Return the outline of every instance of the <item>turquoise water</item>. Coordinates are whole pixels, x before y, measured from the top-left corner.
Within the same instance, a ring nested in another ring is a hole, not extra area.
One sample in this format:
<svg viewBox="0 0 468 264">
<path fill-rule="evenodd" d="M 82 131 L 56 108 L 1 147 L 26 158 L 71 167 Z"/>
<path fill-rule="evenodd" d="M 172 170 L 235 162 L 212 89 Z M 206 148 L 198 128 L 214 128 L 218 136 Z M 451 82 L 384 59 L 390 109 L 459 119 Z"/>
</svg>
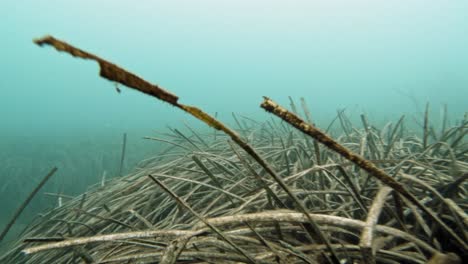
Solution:
<svg viewBox="0 0 468 264">
<path fill-rule="evenodd" d="M 217 111 L 219 119 L 232 124 L 231 111 L 261 120 L 271 117 L 258 107 L 264 94 L 285 105 L 289 105 L 288 95 L 294 98 L 305 97 L 314 118 L 321 127 L 325 126 L 336 116 L 336 110 L 346 108 L 351 118 L 358 118 L 360 113 L 367 113 L 375 123 L 385 123 L 406 113 L 409 121 L 420 118 L 426 102 L 431 104 L 431 120 L 439 122 L 441 105 L 447 104 L 452 124 L 467 111 L 468 85 L 468 1 L 452 1 L 234 1 L 108 1 L 20 1 L 2 0 L 0 4 L 0 72 L 1 158 L 0 162 L 1 206 L 0 228 L 43 175 L 54 165 L 59 165 L 58 175 L 45 187 L 45 191 L 75 194 L 84 191 L 87 185 L 98 182 L 104 170 L 114 176 L 118 165 L 123 132 L 128 134 L 128 149 L 127 172 L 139 160 L 157 151 L 157 145 L 149 144 L 140 137 L 171 127 L 183 127 L 183 121 L 203 130 L 203 125 L 173 107 L 137 92 L 121 87 L 122 93 L 117 93 L 113 84 L 98 77 L 98 67 L 94 62 L 78 60 L 49 48 L 38 48 L 31 39 L 50 34 L 111 61 L 179 95 L 181 103 L 198 106 L 213 115 Z M 26 221 L 40 210 L 55 205 L 55 200 L 39 194 L 24 214 L 22 221 Z"/>
</svg>

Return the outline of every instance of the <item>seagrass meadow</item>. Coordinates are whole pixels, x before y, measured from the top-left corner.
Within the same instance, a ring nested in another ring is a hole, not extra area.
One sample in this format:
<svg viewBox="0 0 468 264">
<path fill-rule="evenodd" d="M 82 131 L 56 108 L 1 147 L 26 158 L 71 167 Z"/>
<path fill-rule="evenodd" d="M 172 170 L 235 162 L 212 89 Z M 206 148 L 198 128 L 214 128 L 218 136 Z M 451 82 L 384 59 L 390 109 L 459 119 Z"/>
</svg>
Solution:
<svg viewBox="0 0 468 264">
<path fill-rule="evenodd" d="M 445 118 L 440 126 L 431 125 L 427 104 L 419 130 L 407 128 L 405 116 L 378 128 L 363 114 L 358 122 L 351 121 L 344 112 L 340 112 L 327 128 L 319 129 L 314 124 L 314 113 L 309 112 L 305 98 L 295 103 L 291 98 L 289 110 L 266 97 L 259 106 L 272 115 L 269 120 L 257 120 L 235 113 L 236 129 L 232 129 L 199 108 L 179 103 L 178 96 L 110 62 L 50 36 L 35 40 L 36 44 L 50 46 L 79 58 L 98 62 L 102 77 L 150 96 L 174 106 L 174 111 L 182 110 L 211 127 L 211 131 L 198 132 L 195 128 L 183 133 L 176 129 L 146 138 L 168 146 L 156 155 L 140 162 L 133 171 L 121 177 L 101 180 L 86 192 L 64 202 L 61 206 L 42 213 L 32 220 L 15 242 L 0 258 L 0 263 L 433 263 L 467 263 L 467 216 L 468 142 L 468 115 L 461 116 L 454 125 L 449 125 Z M 44 178 L 44 182 L 55 173 L 54 169 Z"/>
</svg>

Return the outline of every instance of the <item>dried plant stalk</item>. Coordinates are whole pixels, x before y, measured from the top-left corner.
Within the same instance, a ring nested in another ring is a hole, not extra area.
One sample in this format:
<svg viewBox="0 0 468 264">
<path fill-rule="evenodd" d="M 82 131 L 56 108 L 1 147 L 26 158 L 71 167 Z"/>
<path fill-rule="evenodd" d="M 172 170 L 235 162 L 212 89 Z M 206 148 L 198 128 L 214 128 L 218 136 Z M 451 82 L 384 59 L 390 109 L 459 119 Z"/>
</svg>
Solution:
<svg viewBox="0 0 468 264">
<path fill-rule="evenodd" d="M 389 194 L 391 193 L 392 189 L 388 187 L 384 186 L 379 191 L 376 196 L 367 216 L 366 225 L 363 229 L 361 236 L 359 245 L 361 249 L 363 256 L 364 260 L 369 264 L 375 263 L 375 255 L 373 251 L 373 246 L 372 246 L 374 238 L 374 234 L 375 230 L 378 220 L 386 199 Z"/>
<path fill-rule="evenodd" d="M 139 91 L 155 97 L 185 111 L 210 126 L 227 134 L 236 143 L 257 161 L 279 185 L 292 199 L 296 207 L 300 210 L 307 216 L 307 211 L 300 201 L 279 176 L 265 160 L 261 158 L 259 154 L 234 131 L 200 109 L 196 107 L 178 103 L 178 97 L 156 85 L 154 85 L 131 73 L 99 57 L 84 51 L 51 36 L 47 36 L 33 41 L 40 46 L 46 44 L 55 47 L 57 50 L 66 52 L 76 57 L 98 61 L 100 68 L 100 75 L 109 80 L 117 82 Z M 327 245 L 333 259 L 333 263 L 339 263 L 339 259 L 336 255 L 335 251 L 331 245 L 328 238 L 321 232 L 317 224 L 310 218 L 310 223 L 311 229 L 307 229 L 311 236 L 319 239 L 319 241 Z"/>
<path fill-rule="evenodd" d="M 12 218 L 8 223 L 6 227 L 5 227 L 0 235 L 0 243 L 6 235 L 10 229 L 14 224 L 23 211 L 36 194 L 49 179 L 54 175 L 57 170 L 57 167 L 54 167 L 39 183 L 34 190 L 30 193 L 26 199 L 15 212 Z"/>
<path fill-rule="evenodd" d="M 260 106 L 269 112 L 274 114 L 304 133 L 312 137 L 327 147 L 331 149 L 352 162 L 402 195 L 426 213 L 447 232 L 464 248 L 468 251 L 468 246 L 464 240 L 462 239 L 438 217 L 435 213 L 425 206 L 410 192 L 400 183 L 388 175 L 382 170 L 377 167 L 371 162 L 354 153 L 347 148 L 341 145 L 330 137 L 310 124 L 308 124 L 295 115 L 279 105 L 270 99 L 266 97 Z"/>
</svg>

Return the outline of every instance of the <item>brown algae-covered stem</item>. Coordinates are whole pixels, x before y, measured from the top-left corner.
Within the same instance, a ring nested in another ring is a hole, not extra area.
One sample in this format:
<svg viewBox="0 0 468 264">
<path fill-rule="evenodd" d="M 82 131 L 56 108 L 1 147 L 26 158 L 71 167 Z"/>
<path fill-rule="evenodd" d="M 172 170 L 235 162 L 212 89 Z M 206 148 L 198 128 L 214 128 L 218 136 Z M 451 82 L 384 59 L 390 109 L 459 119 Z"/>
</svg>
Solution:
<svg viewBox="0 0 468 264">
<path fill-rule="evenodd" d="M 261 107 L 267 111 L 274 114 L 304 133 L 312 137 L 330 149 L 334 151 L 355 164 L 394 189 L 406 197 L 407 196 L 412 196 L 408 198 L 412 201 L 416 200 L 404 187 L 394 179 L 386 174 L 385 172 L 378 168 L 372 163 L 352 152 L 327 135 L 310 124 L 306 123 L 297 116 L 282 107 L 270 99 L 265 97 Z"/>
<path fill-rule="evenodd" d="M 158 98 L 173 105 L 177 104 L 178 98 L 177 96 L 165 90 L 157 85 L 152 84 L 144 80 L 136 75 L 125 70 L 116 65 L 90 53 L 77 48 L 63 41 L 57 39 L 51 36 L 45 36 L 45 37 L 33 40 L 38 46 L 49 45 L 54 47 L 59 51 L 67 52 L 73 56 L 85 59 L 90 59 L 99 63 L 100 69 L 100 76 L 112 81 L 118 82 L 126 86 L 147 94 Z"/>
<path fill-rule="evenodd" d="M 265 160 L 261 158 L 259 154 L 234 131 L 200 109 L 196 107 L 178 103 L 179 98 L 175 95 L 163 89 L 157 85 L 152 84 L 118 66 L 92 54 L 84 51 L 51 36 L 47 36 L 33 41 L 42 47 L 45 44 L 55 47 L 57 50 L 66 52 L 76 57 L 98 61 L 100 68 L 100 75 L 109 80 L 117 82 L 157 98 L 181 109 L 214 128 L 222 131 L 229 135 L 234 142 L 235 142 L 256 160 L 292 199 L 299 210 L 308 217 L 308 212 L 302 204 L 280 177 Z M 319 238 L 320 242 L 324 243 L 330 251 L 334 263 L 339 263 L 336 253 L 328 239 L 321 231 L 312 218 L 309 218 L 314 235 Z"/>
<path fill-rule="evenodd" d="M 330 149 L 336 152 L 370 174 L 402 195 L 422 210 L 449 233 L 463 248 L 468 248 L 466 242 L 462 239 L 435 214 L 435 213 L 425 206 L 410 192 L 400 183 L 377 167 L 371 162 L 347 149 L 329 136 L 312 125 L 305 122 L 299 117 L 276 103 L 266 96 L 260 106 L 268 112 L 272 113 L 299 130 L 315 139 Z"/>
</svg>

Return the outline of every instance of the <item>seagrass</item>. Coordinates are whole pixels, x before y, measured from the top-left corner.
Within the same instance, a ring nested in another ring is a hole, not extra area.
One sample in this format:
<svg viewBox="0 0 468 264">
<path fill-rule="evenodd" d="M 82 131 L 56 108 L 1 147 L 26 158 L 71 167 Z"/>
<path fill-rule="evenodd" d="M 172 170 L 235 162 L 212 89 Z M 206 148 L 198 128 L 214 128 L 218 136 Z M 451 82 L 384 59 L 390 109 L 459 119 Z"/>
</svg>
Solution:
<svg viewBox="0 0 468 264">
<path fill-rule="evenodd" d="M 197 132 L 207 145 L 194 135 L 187 136 L 201 151 L 175 132 L 169 141 L 178 144 L 170 151 L 161 151 L 161 156 L 142 161 L 130 174 L 98 183 L 86 193 L 65 201 L 62 206 L 45 213 L 31 223 L 11 250 L 0 258 L 3 263 L 60 263 L 93 261 L 99 263 L 158 263 L 170 248 L 180 244 L 184 236 L 191 236 L 174 262 L 209 263 L 226 263 L 247 262 L 246 258 L 158 187 L 148 177 L 149 173 L 161 182 L 207 221 L 215 226 L 238 247 L 243 249 L 258 263 L 324 263 L 323 253 L 327 251 L 322 243 L 308 241 L 303 225 L 309 223 L 301 212 L 285 208 L 274 202 L 275 198 L 287 205 L 292 203 L 290 197 L 281 190 L 276 182 L 264 176 L 262 169 L 248 154 L 240 152 L 221 135 L 214 139 L 213 134 Z M 252 146 L 269 162 L 304 205 L 321 230 L 328 235 L 340 259 L 363 260 L 362 251 L 372 254 L 375 263 L 425 263 L 433 256 L 453 252 L 461 256 L 465 253 L 456 249 L 456 243 L 432 226 L 432 220 L 422 213 L 415 223 L 415 214 L 405 202 L 398 204 L 395 199 L 375 200 L 380 189 L 379 182 L 360 177 L 359 170 L 355 165 L 343 160 L 336 154 L 323 149 L 321 154 L 324 158 L 322 165 L 316 164 L 313 147 L 307 149 L 306 140 L 299 132 L 292 132 L 292 145 L 285 150 L 278 139 L 272 141 L 258 130 L 259 124 L 248 122 L 247 131 L 253 134 Z M 466 184 L 458 180 L 461 175 L 451 175 L 453 162 L 442 156 L 445 151 L 423 153 L 420 148 L 422 142 L 411 134 L 402 136 L 390 151 L 391 160 L 373 161 L 388 173 L 399 169 L 398 178 L 422 203 L 440 213 L 441 218 L 460 235 L 466 238 Z M 366 134 L 365 129 L 358 129 L 343 138 L 342 144 L 358 143 Z M 380 216 L 375 219 L 363 212 L 355 197 L 357 194 L 369 213 L 374 203 L 382 206 Z M 468 168 L 468 158 L 456 160 L 459 168 Z M 444 193 L 444 189 L 456 182 L 456 186 L 449 195 Z M 422 232 L 419 220 L 432 230 L 428 233 Z M 371 235 L 370 241 L 360 239 L 366 229 Z M 467 146 L 463 143 L 451 151 L 457 153 Z M 371 145 L 365 145 L 365 155 L 370 157 Z M 351 190 L 348 181 L 354 182 L 358 194 Z M 372 219 L 376 226 L 366 224 L 367 219 Z M 323 176 L 325 189 L 317 179 Z M 387 148 L 380 148 L 382 156 Z M 350 179 L 346 181 L 342 169 Z M 291 135 L 278 133 L 283 138 Z M 304 164 L 300 159 L 310 161 Z M 285 153 L 290 158 L 287 163 Z M 259 176 L 265 187 L 258 180 Z"/>
</svg>

